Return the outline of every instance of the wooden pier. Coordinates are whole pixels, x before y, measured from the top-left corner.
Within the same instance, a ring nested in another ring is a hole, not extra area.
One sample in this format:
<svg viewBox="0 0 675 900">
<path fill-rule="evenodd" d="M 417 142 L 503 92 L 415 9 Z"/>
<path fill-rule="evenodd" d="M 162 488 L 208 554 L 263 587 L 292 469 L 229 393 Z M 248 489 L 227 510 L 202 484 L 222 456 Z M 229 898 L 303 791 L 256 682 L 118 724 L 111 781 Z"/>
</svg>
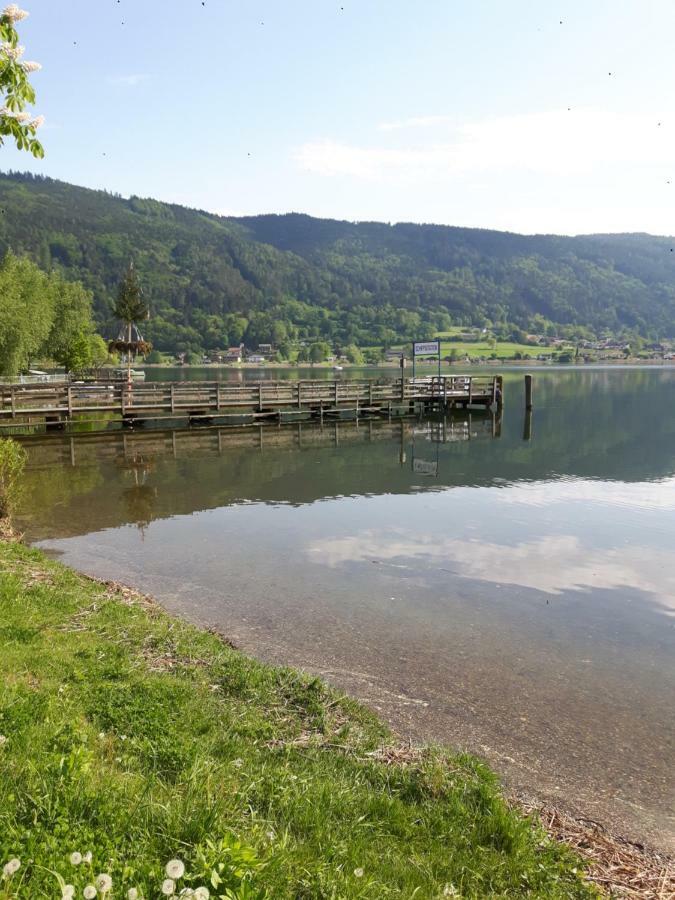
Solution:
<svg viewBox="0 0 675 900">
<path fill-rule="evenodd" d="M 502 406 L 502 376 L 453 376 L 389 380 L 306 380 L 234 382 L 178 382 L 130 383 L 124 382 L 60 383 L 0 386 L 0 430 L 21 424 L 61 427 L 73 420 L 103 418 L 118 415 L 127 426 L 141 425 L 147 421 L 177 420 L 194 423 L 257 421 L 267 419 L 286 422 L 304 418 L 358 418 L 366 416 L 395 416 L 461 408 Z"/>
</svg>

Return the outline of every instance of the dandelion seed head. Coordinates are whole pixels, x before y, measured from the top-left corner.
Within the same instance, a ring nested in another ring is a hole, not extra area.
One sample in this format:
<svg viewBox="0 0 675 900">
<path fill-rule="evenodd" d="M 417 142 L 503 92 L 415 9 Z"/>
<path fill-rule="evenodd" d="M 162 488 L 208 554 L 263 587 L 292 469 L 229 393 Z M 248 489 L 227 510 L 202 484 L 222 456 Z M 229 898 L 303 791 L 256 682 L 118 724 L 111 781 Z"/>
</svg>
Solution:
<svg viewBox="0 0 675 900">
<path fill-rule="evenodd" d="M 63 886 L 62 891 L 62 900 L 73 900 L 75 893 L 75 888 L 73 884 L 68 884 Z"/>
<path fill-rule="evenodd" d="M 360 878 L 363 877 L 364 873 L 364 869 L 361 867 L 359 867 L 355 869 L 353 874 L 356 878 Z"/>
<path fill-rule="evenodd" d="M 241 768 L 244 764 L 242 759 L 238 758 L 233 761 L 233 765 L 238 768 Z"/>
<path fill-rule="evenodd" d="M 83 859 L 81 853 L 77 851 L 70 853 L 69 861 L 72 865 L 77 866 L 81 864 Z"/>
<path fill-rule="evenodd" d="M 83 856 L 83 861 L 88 864 L 92 863 L 93 855 L 91 851 L 87 851 Z"/>
<path fill-rule="evenodd" d="M 210 896 L 209 890 L 205 886 L 201 886 L 196 888 L 194 892 L 194 896 L 195 900 L 209 900 Z"/>
<path fill-rule="evenodd" d="M 137 889 L 132 887 L 128 890 L 127 895 L 128 900 L 138 900 L 139 896 L 138 890 Z"/>
<path fill-rule="evenodd" d="M 3 867 L 3 874 L 7 879 L 16 873 L 20 867 L 21 863 L 18 858 L 11 858 Z"/>
<path fill-rule="evenodd" d="M 185 872 L 185 867 L 183 862 L 178 859 L 172 859 L 165 865 L 165 871 L 168 878 L 176 880 L 182 878 Z"/>
<path fill-rule="evenodd" d="M 112 879 L 109 874 L 101 873 L 96 877 L 95 881 L 95 885 L 97 889 L 103 894 L 108 893 L 112 888 Z"/>
<path fill-rule="evenodd" d="M 170 896 L 174 894 L 175 888 L 175 884 L 174 879 L 168 878 L 163 881 L 161 888 L 161 893 L 166 896 Z"/>
<path fill-rule="evenodd" d="M 4 735 L 0 734 L 0 747 L 4 746 L 7 742 L 8 738 Z"/>
<path fill-rule="evenodd" d="M 87 885 L 83 891 L 83 897 L 87 900 L 94 900 L 97 895 L 97 891 L 95 885 Z"/>
</svg>

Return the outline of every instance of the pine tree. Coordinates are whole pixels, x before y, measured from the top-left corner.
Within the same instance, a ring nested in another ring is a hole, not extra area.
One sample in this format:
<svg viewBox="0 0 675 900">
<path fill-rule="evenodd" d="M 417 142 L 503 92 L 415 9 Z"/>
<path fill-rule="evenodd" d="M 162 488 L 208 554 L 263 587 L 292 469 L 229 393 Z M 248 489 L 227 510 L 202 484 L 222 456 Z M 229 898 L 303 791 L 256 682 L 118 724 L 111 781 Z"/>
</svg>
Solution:
<svg viewBox="0 0 675 900">
<path fill-rule="evenodd" d="M 143 293 L 132 261 L 118 287 L 117 299 L 113 307 L 113 314 L 126 326 L 126 334 L 124 340 L 110 343 L 110 351 L 123 349 L 127 356 L 127 381 L 131 384 L 131 362 L 132 356 L 139 352 L 149 352 L 152 348 L 150 344 L 144 341 L 137 329 L 137 335 L 135 341 L 132 336 L 133 327 L 139 322 L 149 317 L 149 309 L 143 297 Z"/>
<path fill-rule="evenodd" d="M 113 310 L 115 317 L 125 324 L 128 330 L 128 340 L 131 341 L 131 329 L 134 324 L 147 318 L 149 313 L 148 307 L 143 297 L 143 293 L 132 261 L 118 286 L 117 299 L 114 305 Z"/>
</svg>

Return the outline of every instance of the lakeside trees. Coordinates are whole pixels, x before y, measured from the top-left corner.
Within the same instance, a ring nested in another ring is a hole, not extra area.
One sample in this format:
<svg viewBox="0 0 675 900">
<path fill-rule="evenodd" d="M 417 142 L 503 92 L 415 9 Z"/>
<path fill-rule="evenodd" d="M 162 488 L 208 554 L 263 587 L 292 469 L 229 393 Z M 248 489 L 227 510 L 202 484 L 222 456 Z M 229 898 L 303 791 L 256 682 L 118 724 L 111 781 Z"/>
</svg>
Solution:
<svg viewBox="0 0 675 900">
<path fill-rule="evenodd" d="M 67 281 L 57 273 L 45 273 L 27 258 L 8 253 L 0 264 L 0 374 L 13 375 L 29 367 L 33 359 L 51 359 L 67 368 L 76 370 L 84 358 L 83 369 L 101 357 L 101 339 L 95 336 L 91 312 L 93 296 L 81 284 Z"/>
</svg>

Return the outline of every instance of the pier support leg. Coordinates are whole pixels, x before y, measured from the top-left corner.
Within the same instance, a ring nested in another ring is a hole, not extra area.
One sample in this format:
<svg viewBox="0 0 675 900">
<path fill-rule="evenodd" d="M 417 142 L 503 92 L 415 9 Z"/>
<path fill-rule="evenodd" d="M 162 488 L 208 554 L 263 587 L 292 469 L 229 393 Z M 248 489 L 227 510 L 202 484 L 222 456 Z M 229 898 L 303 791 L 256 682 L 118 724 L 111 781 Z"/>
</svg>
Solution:
<svg viewBox="0 0 675 900">
<path fill-rule="evenodd" d="M 525 375 L 525 406 L 526 410 L 532 410 L 533 406 L 533 376 L 530 374 Z"/>
</svg>

